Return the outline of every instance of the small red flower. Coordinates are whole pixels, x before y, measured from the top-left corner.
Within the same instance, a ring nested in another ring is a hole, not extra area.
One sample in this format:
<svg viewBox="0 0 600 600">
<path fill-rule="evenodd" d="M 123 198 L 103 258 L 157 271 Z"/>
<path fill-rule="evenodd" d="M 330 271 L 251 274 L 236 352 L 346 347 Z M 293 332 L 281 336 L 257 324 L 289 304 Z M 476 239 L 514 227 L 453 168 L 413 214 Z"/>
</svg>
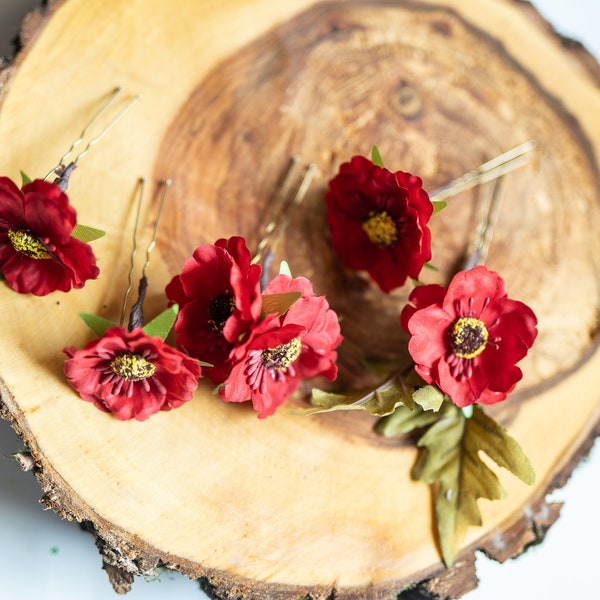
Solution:
<svg viewBox="0 0 600 600">
<path fill-rule="evenodd" d="M 446 291 L 440 286 L 418 286 L 408 299 L 416 306 L 406 306 L 401 316 L 401 322 L 411 335 L 408 348 L 415 364 L 415 370 L 427 383 L 435 383 L 460 408 L 474 403 L 491 404 L 504 400 L 522 377 L 522 372 L 515 364 L 527 354 L 537 335 L 537 319 L 531 309 L 521 302 L 509 299 L 502 279 L 483 265 L 457 274 Z"/>
<path fill-rule="evenodd" d="M 214 244 L 205 244 L 198 247 L 184 265 L 181 274 L 174 277 L 165 290 L 170 303 L 177 303 L 180 309 L 175 326 L 177 346 L 191 355 L 214 366 L 205 368 L 205 372 L 214 383 L 224 382 L 229 370 L 228 358 L 231 351 L 240 338 L 258 321 L 261 311 L 260 277 L 262 268 L 258 265 L 251 265 L 251 256 L 243 237 L 233 237 L 228 240 L 220 239 Z"/>
<path fill-rule="evenodd" d="M 283 316 L 269 315 L 254 327 L 246 341 L 233 349 L 231 359 L 233 368 L 219 392 L 224 402 L 240 402 L 251 401 L 260 419 L 269 416 L 296 390 L 301 380 L 307 377 L 323 376 L 333 381 L 337 375 L 335 349 L 342 340 L 337 315 L 330 309 L 325 297 L 316 296 L 309 281 L 304 278 L 292 279 L 285 275 L 279 275 L 265 288 L 264 295 L 300 291 L 302 295 Z"/>
<path fill-rule="evenodd" d="M 96 278 L 99 274 L 94 255 L 89 245 L 72 237 L 72 233 L 76 223 L 76 211 L 69 204 L 68 197 L 57 185 L 41 180 L 36 180 L 23 186 L 22 191 L 8 178 L 0 176 L 0 269 L 8 285 L 17 292 L 44 296 L 56 290 L 69 291 L 72 287 L 81 288 L 87 280 Z"/>
<path fill-rule="evenodd" d="M 84 400 L 94 403 L 97 408 L 111 413 L 119 420 L 135 419 L 141 422 L 161 410 L 169 410 L 180 406 L 191 399 L 198 384 L 197 380 L 201 375 L 201 369 L 197 361 L 164 343 L 159 337 L 148 337 L 140 327 L 129 331 L 122 327 L 112 327 L 101 337 L 90 342 L 83 349 L 67 348 L 62 351 L 70 357 L 65 362 L 64 371 L 72 386 Z"/>
<path fill-rule="evenodd" d="M 433 206 L 427 194 L 422 188 L 422 180 L 418 177 L 402 171 L 392 172 L 373 163 L 365 157 L 355 156 L 347 163 L 342 164 L 338 174 L 329 183 L 329 189 L 325 198 L 327 206 L 327 220 L 331 230 L 333 246 L 345 265 L 353 270 L 365 270 L 385 293 L 403 285 L 408 277 L 417 279 L 425 263 L 431 259 L 431 234 L 427 224 L 433 212 Z"/>
</svg>

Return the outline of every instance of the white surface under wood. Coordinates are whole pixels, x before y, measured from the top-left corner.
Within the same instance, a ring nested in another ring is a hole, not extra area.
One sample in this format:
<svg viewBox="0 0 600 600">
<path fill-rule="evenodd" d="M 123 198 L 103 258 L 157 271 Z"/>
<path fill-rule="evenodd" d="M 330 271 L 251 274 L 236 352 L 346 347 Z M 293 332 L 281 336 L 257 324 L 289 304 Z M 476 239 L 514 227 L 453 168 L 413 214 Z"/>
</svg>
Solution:
<svg viewBox="0 0 600 600">
<path fill-rule="evenodd" d="M 44 512 L 38 502 L 41 490 L 31 474 L 21 472 L 11 455 L 23 448 L 7 423 L 0 421 L 0 598 L 7 600 L 42 598 L 46 600 L 114 600 L 115 596 L 105 574 L 100 568 L 101 560 L 90 535 L 80 531 L 78 524 L 64 522 L 51 512 Z M 478 576 L 482 580 L 478 589 L 464 596 L 465 600 L 542 599 L 546 600 L 589 599 L 598 597 L 596 573 L 600 524 L 597 507 L 600 490 L 600 448 L 597 444 L 589 459 L 578 467 L 568 485 L 552 495 L 551 500 L 566 502 L 561 517 L 551 529 L 542 545 L 531 549 L 519 559 L 499 565 L 481 556 L 477 559 Z M 560 33 L 579 40 L 600 59 L 600 37 L 597 32 L 600 21 L 600 4 L 595 0 L 537 0 L 533 2 Z M 206 598 L 197 584 L 176 573 L 164 570 L 152 583 L 137 579 L 128 599 L 172 598 L 181 600 Z M 0 55 L 11 54 L 11 40 L 15 37 L 19 21 L 27 9 L 40 4 L 39 0 L 0 0 Z"/>
</svg>

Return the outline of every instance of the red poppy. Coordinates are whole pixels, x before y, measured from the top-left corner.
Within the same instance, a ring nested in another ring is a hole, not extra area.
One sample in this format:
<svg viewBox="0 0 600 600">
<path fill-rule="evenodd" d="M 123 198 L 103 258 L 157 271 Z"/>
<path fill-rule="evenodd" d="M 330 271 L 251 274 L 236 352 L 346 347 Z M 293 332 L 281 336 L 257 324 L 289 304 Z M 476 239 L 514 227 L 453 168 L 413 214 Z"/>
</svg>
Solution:
<svg viewBox="0 0 600 600">
<path fill-rule="evenodd" d="M 87 280 L 96 278 L 99 274 L 94 255 L 89 245 L 71 236 L 76 223 L 76 211 L 69 204 L 68 197 L 57 185 L 41 180 L 35 180 L 23 186 L 22 191 L 8 178 L 0 176 L 0 269 L 8 285 L 17 292 L 44 296 L 56 290 L 69 291 L 72 287 L 81 288 Z"/>
<path fill-rule="evenodd" d="M 302 295 L 283 316 L 268 315 L 252 330 L 248 339 L 231 352 L 232 367 L 231 372 L 219 392 L 225 402 L 238 402 L 251 401 L 260 418 L 268 417 L 295 391 L 303 377 L 324 376 L 333 381 L 337 375 L 336 359 L 337 355 L 335 349 L 342 340 L 337 316 L 324 297 L 316 296 L 309 281 L 304 278 L 292 279 L 285 275 L 278 275 L 265 290 L 264 295 L 300 291 Z"/>
<path fill-rule="evenodd" d="M 135 419 L 141 422 L 161 410 L 169 410 L 180 406 L 191 399 L 198 384 L 197 380 L 201 375 L 201 369 L 197 361 L 164 343 L 160 337 L 148 337 L 140 327 L 129 331 L 122 327 L 114 327 L 107 330 L 103 336 L 92 341 L 81 350 L 73 347 L 62 350 L 70 357 L 65 362 L 64 371 L 72 386 L 84 400 L 94 403 L 97 408 L 111 413 L 119 420 Z"/>
<path fill-rule="evenodd" d="M 415 370 L 427 383 L 435 383 L 460 408 L 474 403 L 491 404 L 504 400 L 522 377 L 522 372 L 515 364 L 527 354 L 537 335 L 537 319 L 531 309 L 521 302 L 509 299 L 502 279 L 483 265 L 457 274 L 446 291 L 440 286 L 421 286 L 416 288 L 408 299 L 416 305 L 405 307 L 400 319 L 411 335 L 408 348 L 415 364 Z"/>
<path fill-rule="evenodd" d="M 327 219 L 331 232 L 333 246 L 345 265 L 353 270 L 365 270 L 385 293 L 403 285 L 408 277 L 417 279 L 425 263 L 431 259 L 431 234 L 427 224 L 433 212 L 433 206 L 427 194 L 422 188 L 422 180 L 418 177 L 402 171 L 392 172 L 373 163 L 365 157 L 355 156 L 347 163 L 342 164 L 338 174 L 329 183 L 329 188 L 325 198 L 327 206 Z"/>
<path fill-rule="evenodd" d="M 166 288 L 166 294 L 171 304 L 176 303 L 180 308 L 175 327 L 177 346 L 193 356 L 214 366 L 205 368 L 205 372 L 214 383 L 224 382 L 229 370 L 228 357 L 235 344 L 259 319 L 261 311 L 260 277 L 262 268 L 258 265 L 251 265 L 251 256 L 243 237 L 233 237 L 228 240 L 220 239 L 214 244 L 206 244 L 199 246 L 185 263 L 181 273 L 173 278 Z"/>
</svg>

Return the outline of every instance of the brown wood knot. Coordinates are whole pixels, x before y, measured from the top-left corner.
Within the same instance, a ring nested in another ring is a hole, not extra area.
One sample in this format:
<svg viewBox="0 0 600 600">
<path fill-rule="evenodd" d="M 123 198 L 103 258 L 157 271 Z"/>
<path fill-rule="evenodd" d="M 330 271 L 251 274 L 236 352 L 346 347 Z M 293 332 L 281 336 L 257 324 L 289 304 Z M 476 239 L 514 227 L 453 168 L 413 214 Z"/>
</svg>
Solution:
<svg viewBox="0 0 600 600">
<path fill-rule="evenodd" d="M 405 81 L 401 81 L 396 90 L 396 106 L 400 114 L 407 120 L 415 120 L 422 116 L 423 109 L 423 100 L 420 92 L 415 86 Z"/>
</svg>

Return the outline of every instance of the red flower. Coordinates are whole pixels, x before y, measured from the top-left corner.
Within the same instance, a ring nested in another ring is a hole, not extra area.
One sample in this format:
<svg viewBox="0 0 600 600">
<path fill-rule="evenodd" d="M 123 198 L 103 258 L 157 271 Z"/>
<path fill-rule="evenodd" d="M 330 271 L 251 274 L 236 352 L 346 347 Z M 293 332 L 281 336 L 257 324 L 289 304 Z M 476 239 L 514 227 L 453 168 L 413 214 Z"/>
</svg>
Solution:
<svg viewBox="0 0 600 600">
<path fill-rule="evenodd" d="M 457 274 L 446 291 L 440 286 L 422 286 L 415 288 L 409 299 L 416 307 L 406 306 L 401 316 L 401 321 L 411 335 L 408 348 L 415 363 L 415 370 L 427 383 L 434 383 L 460 408 L 474 403 L 491 404 L 504 400 L 522 377 L 522 372 L 515 364 L 527 354 L 537 335 L 537 320 L 531 309 L 521 302 L 509 299 L 502 279 L 483 265 Z"/>
<path fill-rule="evenodd" d="M 224 382 L 229 370 L 228 357 L 235 344 L 259 319 L 261 310 L 260 277 L 262 268 L 258 265 L 251 265 L 251 256 L 243 237 L 233 237 L 228 240 L 220 239 L 214 244 L 202 244 L 185 263 L 181 274 L 174 277 L 165 290 L 170 302 L 178 304 L 180 309 L 175 326 L 177 345 L 191 355 L 214 366 L 204 370 L 214 383 Z"/>
<path fill-rule="evenodd" d="M 0 269 L 8 285 L 17 292 L 44 296 L 56 290 L 69 291 L 72 287 L 81 288 L 87 280 L 96 278 L 99 273 L 91 247 L 87 244 L 72 237 L 72 233 L 76 223 L 76 211 L 69 204 L 68 197 L 57 185 L 41 180 L 36 180 L 23 186 L 22 191 L 8 178 L 0 176 Z"/>
<path fill-rule="evenodd" d="M 393 173 L 374 164 L 364 156 L 354 156 L 350 162 L 341 165 L 338 175 L 329 182 L 329 189 L 325 198 L 327 206 L 327 218 L 331 231 L 333 246 L 345 265 L 353 270 L 366 270 L 385 293 L 403 285 L 408 277 L 417 279 L 424 264 L 431 259 L 431 234 L 427 224 L 433 212 L 433 206 L 427 194 L 422 188 L 422 180 L 414 175 L 400 171 Z"/>
<path fill-rule="evenodd" d="M 159 337 L 148 337 L 140 327 L 129 331 L 122 327 L 114 327 L 107 330 L 103 336 L 90 342 L 83 349 L 67 348 L 63 350 L 70 358 L 65 362 L 64 371 L 72 386 L 84 400 L 94 403 L 97 408 L 111 413 L 119 420 L 135 419 L 139 421 L 145 420 L 160 410 L 169 410 L 180 406 L 191 399 L 202 372 L 197 361 L 164 343 Z"/>
<path fill-rule="evenodd" d="M 219 392 L 225 402 L 242 402 L 251 400 L 261 419 L 270 415 L 295 391 L 303 377 L 324 376 L 333 381 L 337 375 L 335 349 L 342 340 L 337 315 L 330 309 L 325 297 L 315 295 L 310 282 L 304 278 L 292 279 L 284 275 L 279 275 L 266 287 L 264 295 L 300 291 L 302 295 L 283 316 L 269 315 L 252 330 L 248 339 L 232 351 L 232 370 Z"/>
</svg>

